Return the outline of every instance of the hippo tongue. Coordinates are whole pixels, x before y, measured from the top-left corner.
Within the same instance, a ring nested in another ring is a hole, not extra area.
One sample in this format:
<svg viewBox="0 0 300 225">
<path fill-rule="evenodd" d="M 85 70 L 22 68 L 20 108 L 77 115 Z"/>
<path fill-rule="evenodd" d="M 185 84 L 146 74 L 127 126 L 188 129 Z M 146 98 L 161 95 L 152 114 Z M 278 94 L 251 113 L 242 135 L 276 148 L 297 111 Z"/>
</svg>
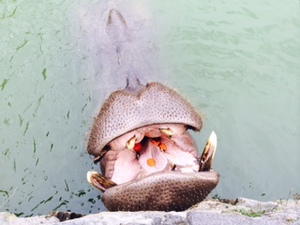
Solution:
<svg viewBox="0 0 300 225">
<path fill-rule="evenodd" d="M 145 174 L 141 174 L 142 176 L 159 171 L 165 171 L 169 170 L 170 172 L 170 167 L 169 162 L 163 151 L 160 150 L 159 147 L 158 147 L 150 141 L 149 140 L 146 150 L 143 152 L 141 154 L 139 158 L 140 165 L 141 165 L 145 172 Z"/>
</svg>

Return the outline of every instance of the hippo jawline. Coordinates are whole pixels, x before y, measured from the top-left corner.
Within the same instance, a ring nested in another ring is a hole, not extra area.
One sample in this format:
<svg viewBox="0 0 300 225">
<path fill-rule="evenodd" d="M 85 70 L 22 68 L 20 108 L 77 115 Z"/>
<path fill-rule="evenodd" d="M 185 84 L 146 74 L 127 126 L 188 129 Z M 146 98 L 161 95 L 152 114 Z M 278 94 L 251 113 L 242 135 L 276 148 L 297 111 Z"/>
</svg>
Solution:
<svg viewBox="0 0 300 225">
<path fill-rule="evenodd" d="M 90 136 L 88 146 L 88 153 L 95 156 L 95 162 L 100 161 L 102 175 L 94 171 L 88 172 L 87 179 L 92 185 L 103 192 L 102 200 L 109 211 L 133 211 L 146 210 L 179 211 L 184 210 L 201 201 L 215 188 L 219 180 L 219 174 L 211 169 L 217 145 L 217 137 L 213 131 L 200 157 L 195 142 L 187 129 L 199 131 L 202 126 L 202 121 L 199 115 L 190 104 L 175 91 L 159 83 L 154 82 L 140 87 L 136 90 L 125 89 L 112 93 L 103 105 L 99 114 L 94 123 Z"/>
</svg>

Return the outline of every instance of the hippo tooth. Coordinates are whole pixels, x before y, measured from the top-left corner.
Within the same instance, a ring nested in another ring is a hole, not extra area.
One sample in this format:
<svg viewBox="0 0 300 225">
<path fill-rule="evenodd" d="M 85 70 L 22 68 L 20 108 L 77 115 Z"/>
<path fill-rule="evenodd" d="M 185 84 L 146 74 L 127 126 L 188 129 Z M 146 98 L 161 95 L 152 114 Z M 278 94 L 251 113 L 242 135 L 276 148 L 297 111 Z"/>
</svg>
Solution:
<svg viewBox="0 0 300 225">
<path fill-rule="evenodd" d="M 213 131 L 212 130 L 211 134 L 208 139 L 207 144 L 209 146 L 211 146 L 209 147 L 215 150 L 213 151 L 212 152 L 212 156 L 211 156 L 213 160 L 217 147 L 217 136 L 215 132 Z"/>
<path fill-rule="evenodd" d="M 94 171 L 88 171 L 87 174 L 87 181 L 90 183 L 92 183 L 91 179 L 93 175 L 98 174 L 98 172 Z"/>
<path fill-rule="evenodd" d="M 156 129 L 151 129 L 145 133 L 145 137 L 146 136 L 150 138 L 157 138 L 161 136 L 161 133 L 159 129 L 155 128 Z"/>
<path fill-rule="evenodd" d="M 173 131 L 169 128 L 161 128 L 158 130 L 162 131 L 160 132 L 170 137 L 171 136 L 173 135 Z"/>
<path fill-rule="evenodd" d="M 175 170 L 176 168 L 176 164 L 172 163 L 170 163 L 171 171 Z"/>
<path fill-rule="evenodd" d="M 144 138 L 144 134 L 140 133 L 136 133 L 135 136 L 135 141 L 136 143 L 140 143 L 143 139 Z"/>
<path fill-rule="evenodd" d="M 95 171 L 88 171 L 87 174 L 87 181 L 93 186 L 99 190 L 103 192 L 107 189 L 113 187 L 117 185 L 117 184 L 112 181 L 111 180 L 106 178 L 101 174 Z"/>
<path fill-rule="evenodd" d="M 136 137 L 134 136 L 127 142 L 126 147 L 128 149 L 133 149 L 135 145 L 136 139 Z"/>
<path fill-rule="evenodd" d="M 212 166 L 213 161 L 217 146 L 217 137 L 215 132 L 213 130 L 209 138 L 208 139 L 201 156 L 200 158 L 199 171 L 210 171 Z"/>
</svg>

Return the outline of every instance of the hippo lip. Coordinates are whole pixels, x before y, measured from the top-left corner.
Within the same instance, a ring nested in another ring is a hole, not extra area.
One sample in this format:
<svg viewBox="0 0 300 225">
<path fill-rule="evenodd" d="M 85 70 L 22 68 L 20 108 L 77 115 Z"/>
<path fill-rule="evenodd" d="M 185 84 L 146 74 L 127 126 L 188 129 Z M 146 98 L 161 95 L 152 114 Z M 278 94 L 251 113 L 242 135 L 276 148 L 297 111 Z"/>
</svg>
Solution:
<svg viewBox="0 0 300 225">
<path fill-rule="evenodd" d="M 183 210 L 204 199 L 209 192 L 217 185 L 219 177 L 218 173 L 212 170 L 212 165 L 217 145 L 217 138 L 215 132 L 212 132 L 206 144 L 201 156 L 197 161 L 197 165 L 193 164 L 184 166 L 173 163 L 169 163 L 168 167 L 156 172 L 145 174 L 127 182 L 120 184 L 116 183 L 95 171 L 89 171 L 87 174 L 87 181 L 93 186 L 104 193 L 102 200 L 110 211 L 127 210 L 133 211 L 140 210 Z M 164 189 L 160 191 L 163 197 L 166 189 L 172 189 L 173 185 L 173 191 L 177 193 L 184 193 L 185 197 L 189 201 L 171 200 L 178 203 L 170 207 L 170 201 L 164 199 L 164 202 L 159 198 L 155 200 L 156 204 L 149 204 L 149 200 L 145 205 L 145 200 L 141 201 L 135 199 L 128 203 L 128 199 L 123 201 L 119 199 L 124 198 L 124 195 L 132 195 L 132 199 L 141 192 L 148 200 L 151 196 L 152 201 L 156 198 L 150 190 L 158 189 L 164 185 Z M 194 194 L 193 189 L 199 189 L 197 196 L 194 197 L 188 196 Z M 164 133 L 170 134 L 170 130 L 163 130 Z M 127 145 L 134 144 L 130 140 Z M 127 201 L 126 206 L 124 206 L 124 201 Z"/>
<path fill-rule="evenodd" d="M 146 86 L 139 84 L 141 85 L 137 91 L 133 91 L 128 87 L 123 90 L 116 91 L 110 95 L 108 99 L 104 103 L 99 114 L 94 122 L 89 139 L 87 149 L 89 154 L 96 156 L 101 156 L 105 147 L 108 143 L 130 131 L 153 124 L 182 124 L 196 131 L 200 131 L 202 127 L 202 121 L 200 116 L 188 101 L 172 89 L 157 82 L 150 82 Z"/>
<path fill-rule="evenodd" d="M 210 170 L 212 171 L 194 173 L 158 172 L 138 180 L 129 182 L 121 185 L 116 185 L 106 189 L 102 196 L 102 200 L 107 209 L 111 211 L 147 211 L 145 210 L 154 211 L 183 211 L 204 200 L 211 190 L 215 188 L 219 180 L 219 175 L 216 171 Z M 103 179 L 107 182 L 107 181 L 102 175 L 95 171 L 89 171 L 87 175 L 89 183 L 101 191 Z"/>
</svg>

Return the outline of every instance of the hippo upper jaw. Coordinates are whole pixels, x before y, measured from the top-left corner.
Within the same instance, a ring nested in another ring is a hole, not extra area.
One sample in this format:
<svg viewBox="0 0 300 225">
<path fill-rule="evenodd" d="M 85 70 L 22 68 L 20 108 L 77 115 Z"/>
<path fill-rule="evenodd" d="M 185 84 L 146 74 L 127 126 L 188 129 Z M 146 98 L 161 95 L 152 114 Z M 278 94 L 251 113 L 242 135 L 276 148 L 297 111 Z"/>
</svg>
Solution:
<svg viewBox="0 0 300 225">
<path fill-rule="evenodd" d="M 127 86 L 124 90 L 120 90 L 112 93 L 104 103 L 99 114 L 95 120 L 92 128 L 87 147 L 88 153 L 97 157 L 105 153 L 105 149 L 108 144 L 115 139 L 133 130 L 146 126 L 156 124 L 183 124 L 188 128 L 192 128 L 193 130 L 200 131 L 202 127 L 202 120 L 200 116 L 187 100 L 185 99 L 172 89 L 157 82 L 150 82 L 146 86 L 141 85 L 137 91 L 130 91 L 130 86 Z"/>
</svg>

